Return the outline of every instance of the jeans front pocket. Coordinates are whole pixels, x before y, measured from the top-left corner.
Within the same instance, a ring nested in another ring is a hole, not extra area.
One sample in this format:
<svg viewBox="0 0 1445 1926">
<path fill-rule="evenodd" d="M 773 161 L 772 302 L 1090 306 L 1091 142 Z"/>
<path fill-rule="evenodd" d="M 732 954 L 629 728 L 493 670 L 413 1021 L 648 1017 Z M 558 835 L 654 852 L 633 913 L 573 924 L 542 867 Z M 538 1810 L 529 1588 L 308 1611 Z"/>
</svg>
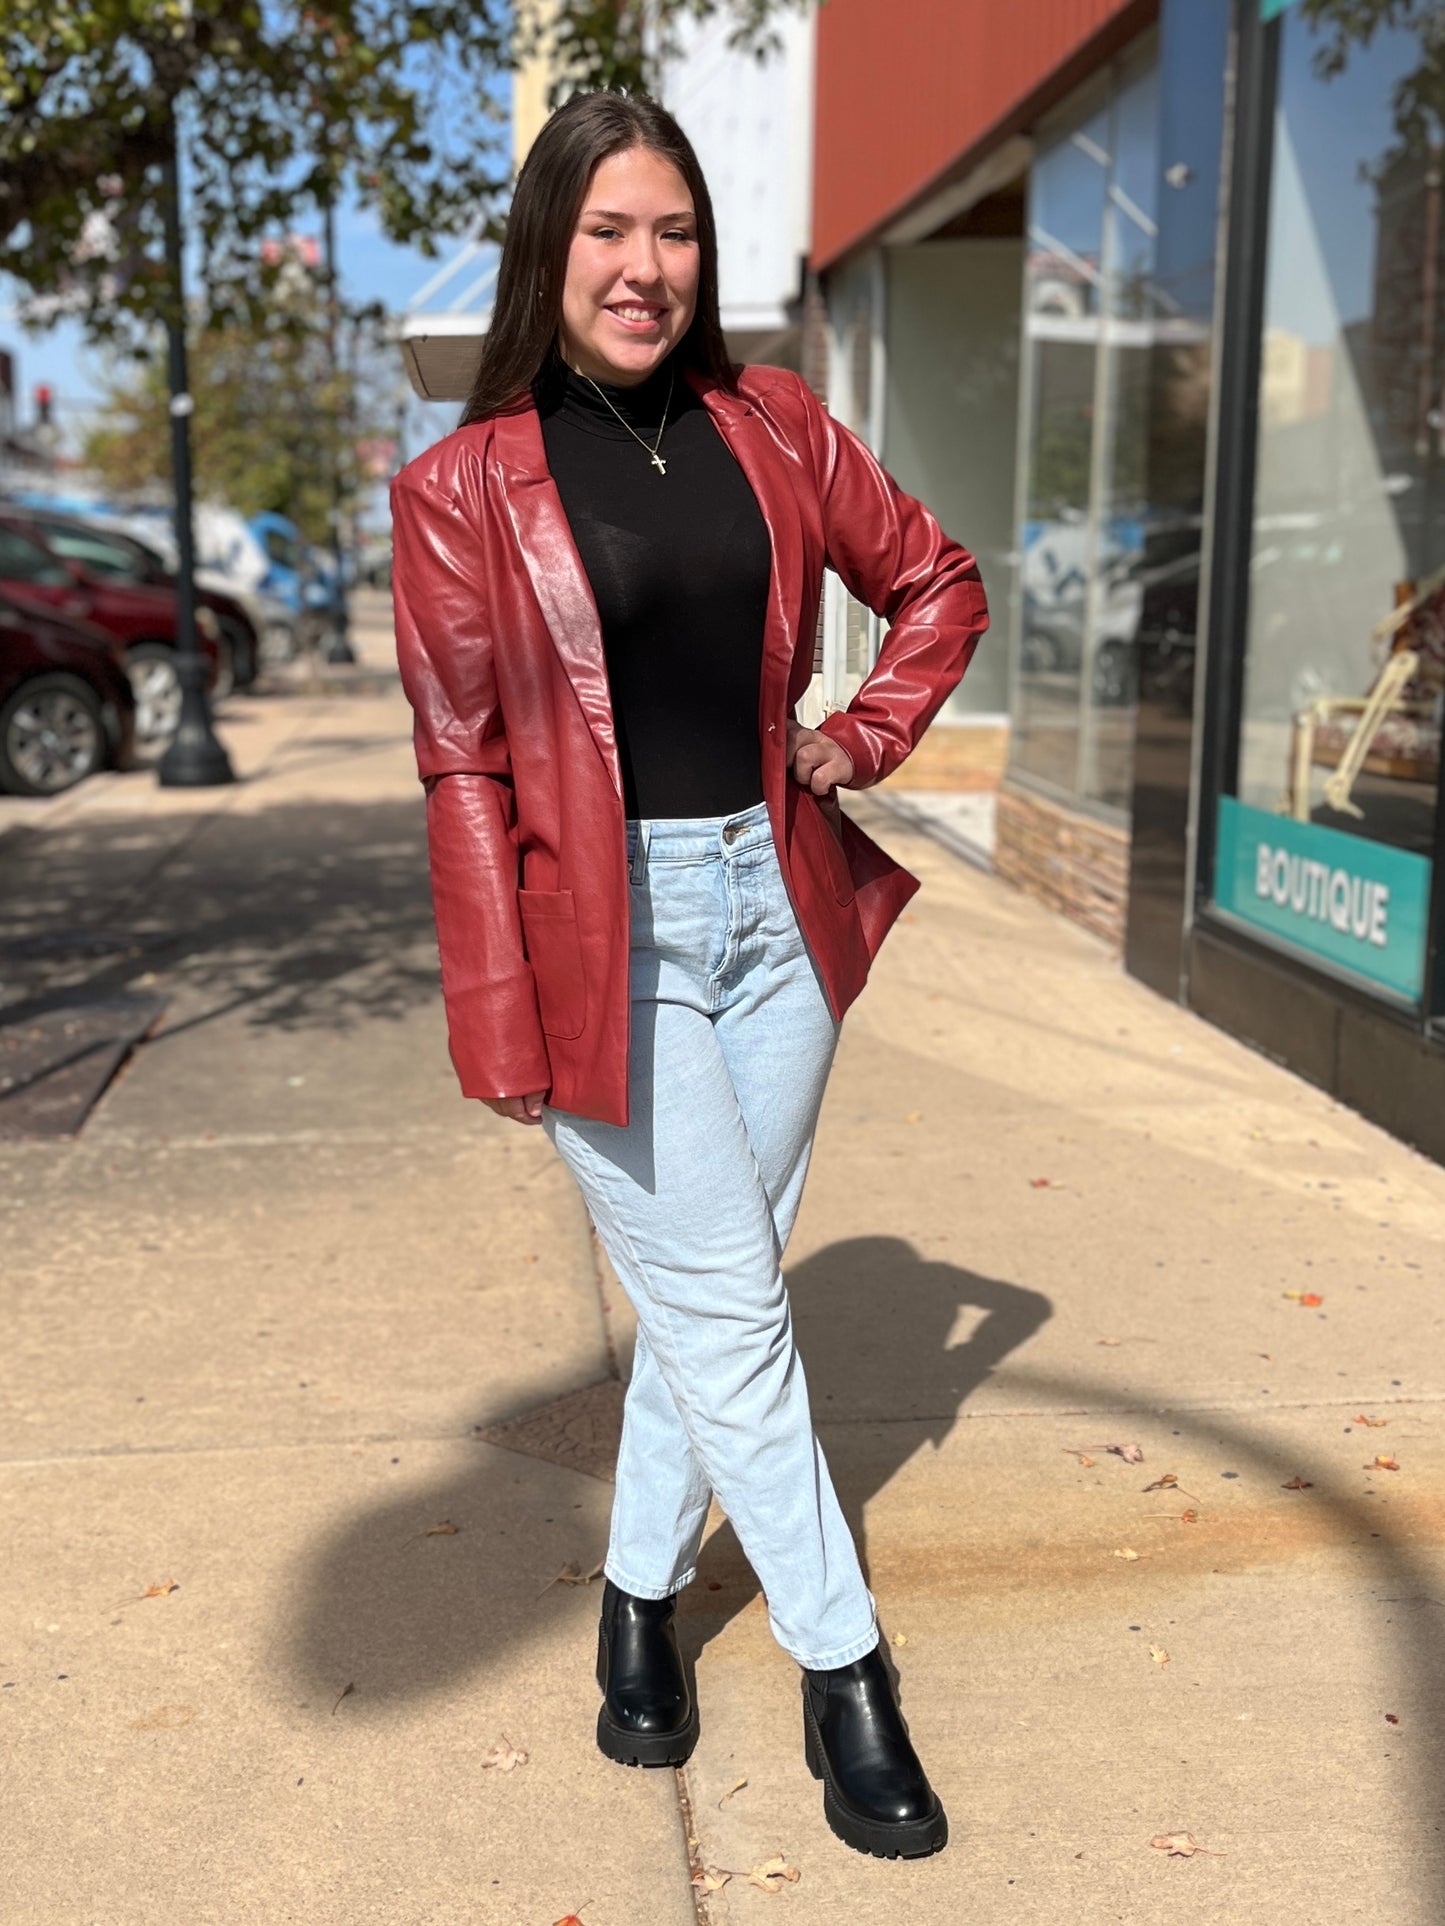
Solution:
<svg viewBox="0 0 1445 1926">
<path fill-rule="evenodd" d="M 521 889 L 518 898 L 527 951 L 536 983 L 543 1032 L 562 1041 L 580 1036 L 586 1021 L 586 987 L 573 892 Z"/>
</svg>

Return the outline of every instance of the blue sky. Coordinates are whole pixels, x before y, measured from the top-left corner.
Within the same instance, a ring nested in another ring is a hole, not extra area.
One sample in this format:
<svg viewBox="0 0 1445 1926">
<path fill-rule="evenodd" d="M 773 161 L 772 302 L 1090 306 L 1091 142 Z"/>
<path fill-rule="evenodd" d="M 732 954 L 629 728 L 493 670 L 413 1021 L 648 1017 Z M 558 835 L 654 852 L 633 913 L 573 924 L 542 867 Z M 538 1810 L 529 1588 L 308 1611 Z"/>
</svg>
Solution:
<svg viewBox="0 0 1445 1926">
<path fill-rule="evenodd" d="M 34 389 L 41 384 L 49 385 L 54 395 L 55 418 L 72 447 L 76 430 L 103 394 L 106 362 L 100 351 L 87 345 L 81 328 L 73 322 L 62 323 L 38 334 L 30 334 L 12 317 L 17 288 L 0 281 L 0 345 L 15 356 L 18 406 L 22 424 L 32 419 Z M 374 214 L 353 204 L 340 207 L 337 218 L 337 247 L 342 286 L 348 298 L 364 301 L 379 300 L 393 313 L 404 308 L 459 245 L 454 239 L 442 239 L 440 256 L 428 257 L 419 248 L 398 246 L 382 236 Z M 406 441 L 412 454 L 455 425 L 459 409 L 456 404 L 429 405 L 411 397 Z M 464 271 L 441 298 L 444 303 L 473 277 Z M 404 383 L 399 352 L 396 363 L 399 395 Z M 319 218 L 312 224 L 300 223 L 302 230 L 320 232 Z"/>
<path fill-rule="evenodd" d="M 8 304 L 0 322 L 0 346 L 9 348 L 17 361 L 17 391 L 22 419 L 30 418 L 34 387 L 44 382 L 55 392 L 57 418 L 64 426 L 98 399 L 104 379 L 104 363 L 98 351 L 86 346 L 80 326 L 68 321 L 37 335 L 27 334 L 11 317 Z M 380 299 L 392 310 L 400 310 L 436 270 L 441 261 L 427 258 L 419 249 L 394 245 L 380 234 L 371 213 L 353 208 L 339 211 L 337 223 L 337 249 L 343 287 L 349 297 L 364 300 Z M 417 429 L 427 423 L 433 436 L 455 425 L 456 406 L 430 407 L 417 402 Z M 442 260 L 454 250 L 455 242 L 444 242 Z M 398 382 L 402 379 L 398 357 Z"/>
</svg>

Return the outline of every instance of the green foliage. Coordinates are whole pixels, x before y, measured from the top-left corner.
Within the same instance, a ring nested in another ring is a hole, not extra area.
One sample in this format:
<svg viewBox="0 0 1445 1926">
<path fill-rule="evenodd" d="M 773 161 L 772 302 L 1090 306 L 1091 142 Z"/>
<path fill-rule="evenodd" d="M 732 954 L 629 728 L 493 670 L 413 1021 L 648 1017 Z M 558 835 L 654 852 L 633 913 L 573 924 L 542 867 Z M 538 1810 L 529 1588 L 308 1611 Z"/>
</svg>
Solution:
<svg viewBox="0 0 1445 1926">
<path fill-rule="evenodd" d="M 1314 65 L 1321 77 L 1330 78 L 1344 72 L 1356 47 L 1366 49 L 1381 30 L 1411 30 L 1418 34 L 1421 57 L 1419 65 L 1398 82 L 1392 104 L 1396 131 L 1402 153 L 1419 155 L 1445 140 L 1445 7 L 1437 0 L 1301 0 L 1301 13 L 1313 26 L 1318 37 Z"/>
<path fill-rule="evenodd" d="M 385 398 L 394 350 L 350 328 L 342 367 L 333 375 L 326 337 L 323 291 L 293 259 L 281 278 L 279 312 L 258 325 L 238 323 L 196 330 L 190 345 L 193 455 L 197 496 L 226 502 L 247 515 L 270 509 L 292 517 L 312 542 L 327 543 L 334 461 L 341 477 L 343 514 L 349 510 L 358 488 L 356 441 L 384 429 Z M 166 495 L 170 479 L 167 371 L 160 352 L 141 361 L 116 359 L 107 399 L 82 451 L 85 459 L 121 497 Z"/>
<path fill-rule="evenodd" d="M 374 212 L 389 239 L 417 244 L 482 223 L 497 234 L 511 164 L 505 141 L 505 75 L 542 40 L 553 47 L 559 92 L 604 85 L 646 90 L 682 18 L 730 15 L 736 40 L 762 47 L 771 13 L 806 0 L 487 0 L 65 0 L 0 0 L 0 267 L 28 289 L 35 318 L 76 313 L 92 335 L 140 348 L 172 298 L 163 260 L 159 173 L 178 114 L 185 157 L 187 232 L 200 262 L 202 305 L 210 321 L 256 320 L 273 295 L 275 270 L 261 259 L 261 240 L 309 222 L 328 197 L 351 196 Z"/>
<path fill-rule="evenodd" d="M 525 58 L 545 51 L 554 75 L 548 97 L 554 108 L 574 92 L 598 87 L 635 92 L 653 92 L 662 65 L 680 49 L 679 30 L 687 20 L 702 21 L 722 12 L 730 18 L 729 44 L 763 59 L 779 45 L 774 22 L 779 11 L 806 11 L 814 0 L 516 0 L 517 50 Z"/>
</svg>

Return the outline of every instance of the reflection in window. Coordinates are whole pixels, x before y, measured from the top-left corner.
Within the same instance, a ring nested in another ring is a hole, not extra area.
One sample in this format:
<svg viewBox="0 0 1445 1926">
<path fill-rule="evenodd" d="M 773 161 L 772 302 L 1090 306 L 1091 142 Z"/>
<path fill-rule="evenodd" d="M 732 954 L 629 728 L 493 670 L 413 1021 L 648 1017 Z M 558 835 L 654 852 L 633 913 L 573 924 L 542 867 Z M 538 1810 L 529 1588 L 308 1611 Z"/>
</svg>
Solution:
<svg viewBox="0 0 1445 1926">
<path fill-rule="evenodd" d="M 1441 210 L 1442 126 L 1419 92 L 1430 28 L 1382 27 L 1363 46 L 1293 10 L 1281 20 L 1280 76 L 1274 139 L 1239 795 L 1246 802 L 1424 854 L 1431 848 L 1440 763 L 1442 689 L 1445 685 L 1445 361 L 1445 225 Z"/>
<path fill-rule="evenodd" d="M 1019 640 L 1012 759 L 1016 765 L 1060 788 L 1113 808 L 1127 808 L 1131 786 L 1142 568 L 1147 534 L 1148 356 L 1165 303 L 1154 284 L 1158 108 L 1153 37 L 1041 147 L 1031 175 L 1025 298 L 1026 410 Z"/>
</svg>

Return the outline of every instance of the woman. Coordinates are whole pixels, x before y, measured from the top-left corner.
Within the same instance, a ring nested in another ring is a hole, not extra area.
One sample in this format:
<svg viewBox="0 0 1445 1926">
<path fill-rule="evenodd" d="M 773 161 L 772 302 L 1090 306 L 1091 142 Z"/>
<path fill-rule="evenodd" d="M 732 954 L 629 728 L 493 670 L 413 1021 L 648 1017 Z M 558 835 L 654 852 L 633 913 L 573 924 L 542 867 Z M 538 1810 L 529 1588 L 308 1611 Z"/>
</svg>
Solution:
<svg viewBox="0 0 1445 1926">
<path fill-rule="evenodd" d="M 761 1580 L 775 1637 L 802 1667 L 805 1748 L 834 1830 L 852 1846 L 886 1856 L 939 1850 L 947 1823 L 904 1729 L 881 1652 L 875 1608 L 814 1433 L 781 1271 L 841 1020 L 891 922 L 918 885 L 840 812 L 835 789 L 869 785 L 897 767 L 962 674 L 987 618 L 976 566 L 787 372 L 732 367 L 719 326 L 715 235 L 708 193 L 689 142 L 665 111 L 640 99 L 599 93 L 570 100 L 540 133 L 517 182 L 482 366 L 460 427 L 401 472 L 393 488 L 397 640 L 427 803 L 431 870 L 451 1052 L 464 1091 L 517 1124 L 542 1125 L 571 1169 L 638 1317 L 599 1627 L 599 1746 L 624 1764 L 681 1763 L 699 1730 L 672 1623 L 677 1591 L 690 1580 L 714 1493 Z M 893 625 L 879 660 L 847 711 L 802 729 L 791 712 L 809 682 L 824 561 Z"/>
</svg>

